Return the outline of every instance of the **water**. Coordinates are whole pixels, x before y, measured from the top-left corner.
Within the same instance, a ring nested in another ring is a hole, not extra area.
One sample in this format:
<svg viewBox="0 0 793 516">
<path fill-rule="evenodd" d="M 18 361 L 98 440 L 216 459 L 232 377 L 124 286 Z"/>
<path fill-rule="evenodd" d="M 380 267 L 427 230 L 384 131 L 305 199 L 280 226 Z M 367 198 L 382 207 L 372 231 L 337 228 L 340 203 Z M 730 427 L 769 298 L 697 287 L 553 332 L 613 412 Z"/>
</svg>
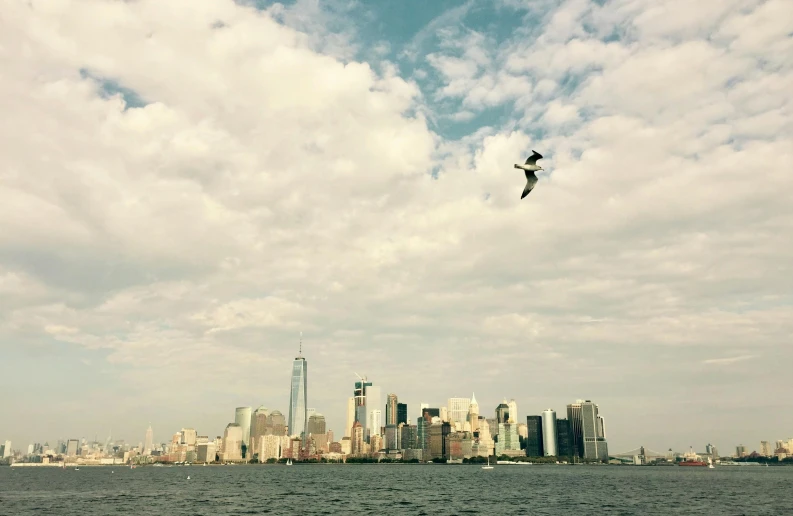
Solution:
<svg viewBox="0 0 793 516">
<path fill-rule="evenodd" d="M 793 476 L 793 467 L 723 468 L 718 469 L 670 467 L 498 466 L 489 471 L 467 465 L 297 465 L 291 466 L 216 466 L 138 467 L 82 467 L 79 471 L 50 468 L 0 468 L 0 515 L 101 515 L 124 514 L 149 515 L 332 514 L 643 514 L 673 514 L 768 515 L 793 514 L 793 497 L 788 496 Z"/>
</svg>

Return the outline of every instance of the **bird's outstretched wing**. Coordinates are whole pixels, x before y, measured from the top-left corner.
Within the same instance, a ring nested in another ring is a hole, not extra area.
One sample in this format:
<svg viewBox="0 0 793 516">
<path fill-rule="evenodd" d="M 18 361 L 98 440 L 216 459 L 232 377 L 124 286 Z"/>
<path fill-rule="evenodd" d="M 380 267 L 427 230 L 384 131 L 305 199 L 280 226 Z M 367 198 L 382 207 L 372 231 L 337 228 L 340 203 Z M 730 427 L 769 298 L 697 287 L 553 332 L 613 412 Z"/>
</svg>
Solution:
<svg viewBox="0 0 793 516">
<path fill-rule="evenodd" d="M 531 165 L 535 165 L 537 160 L 542 158 L 543 156 L 533 150 L 533 154 L 526 160 L 525 164 Z"/>
<path fill-rule="evenodd" d="M 521 199 L 525 198 L 533 189 L 538 181 L 538 179 L 534 173 L 535 172 L 525 171 L 525 174 L 527 179 L 527 183 L 525 187 L 521 196 Z"/>
</svg>

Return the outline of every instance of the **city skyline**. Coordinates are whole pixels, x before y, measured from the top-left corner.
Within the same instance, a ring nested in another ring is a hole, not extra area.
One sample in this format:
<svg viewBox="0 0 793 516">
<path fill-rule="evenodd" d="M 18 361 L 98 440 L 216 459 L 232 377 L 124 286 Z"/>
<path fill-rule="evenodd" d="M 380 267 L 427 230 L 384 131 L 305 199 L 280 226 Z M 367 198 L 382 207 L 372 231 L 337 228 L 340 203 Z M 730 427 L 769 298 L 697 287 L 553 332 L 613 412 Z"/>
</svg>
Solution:
<svg viewBox="0 0 793 516">
<path fill-rule="evenodd" d="M 598 404 L 579 398 L 574 402 L 566 402 L 561 413 L 567 417 L 559 417 L 555 409 L 549 408 L 538 411 L 524 408 L 524 419 L 514 420 L 513 414 L 519 413 L 520 409 L 516 399 L 503 397 L 501 401 L 493 405 L 493 414 L 482 413 L 480 405 L 474 393 L 470 398 L 450 397 L 443 403 L 422 402 L 415 405 L 416 411 L 415 416 L 411 416 L 411 405 L 400 401 L 398 393 L 389 392 L 384 400 L 381 396 L 382 388 L 366 376 L 362 377 L 355 373 L 353 393 L 358 392 L 361 385 L 366 385 L 367 396 L 361 396 L 367 404 L 362 407 L 366 410 L 354 416 L 357 425 L 359 416 L 371 424 L 373 411 L 377 410 L 381 429 L 386 429 L 389 408 L 392 404 L 395 418 L 398 406 L 407 411 L 407 422 L 415 424 L 427 406 L 440 409 L 454 428 L 462 431 L 465 425 L 457 420 L 474 413 L 488 419 L 493 418 L 497 426 L 500 420 L 526 426 L 530 435 L 526 448 L 540 450 L 539 456 L 555 456 L 559 450 L 575 446 L 589 456 L 608 457 L 605 451 L 598 452 L 598 437 L 605 437 L 605 421 L 598 413 Z M 295 400 L 295 391 L 304 415 L 320 416 L 322 429 L 334 430 L 326 420 L 347 422 L 347 415 L 328 418 L 315 407 L 310 407 L 307 395 L 307 361 L 302 352 L 302 331 L 298 355 L 293 361 L 290 378 L 290 400 Z M 249 448 L 251 435 L 256 435 L 256 414 L 262 411 L 280 413 L 274 405 L 268 410 L 262 405 L 254 411 L 252 406 L 243 406 L 235 408 L 233 421 L 227 422 L 223 432 L 208 435 L 227 436 L 230 428 L 235 427 L 233 435 L 242 444 Z M 152 440 L 153 430 L 150 422 L 140 443 L 144 452 L 152 449 L 152 443 L 167 442 Z M 643 442 L 629 448 L 610 449 L 612 453 L 620 453 L 641 447 L 666 450 L 667 446 L 656 443 L 649 445 Z M 771 449 L 769 443 L 781 437 L 771 439 L 761 439 L 758 449 L 749 446 L 747 452 Z M 709 439 L 705 446 L 688 445 L 689 449 L 709 449 L 713 445 Z M 303 433 L 311 421 L 311 417 L 305 417 L 301 428 Z M 85 438 L 72 436 L 68 441 L 76 443 Z M 340 438 L 348 434 L 342 424 L 342 431 L 336 434 Z M 39 438 L 30 441 L 30 447 L 35 442 L 42 443 L 48 440 Z M 557 426 L 557 420 L 566 425 L 563 433 Z M 679 451 L 686 449 L 669 446 L 669 450 Z M 365 441 L 370 431 L 363 430 L 362 434 Z M 121 438 L 133 446 L 138 442 L 133 439 L 128 441 Z M 377 409 L 381 400 L 385 402 L 381 409 Z M 190 427 L 194 441 L 196 431 Z M 371 392 L 375 401 L 370 403 Z M 291 431 L 286 435 L 297 435 Z M 15 442 L 7 438 L 6 443 Z M 731 449 L 727 446 L 720 449 Z"/>
<path fill-rule="evenodd" d="M 363 407 L 362 426 L 386 421 L 386 396 L 395 393 L 413 421 L 420 403 L 443 407 L 449 399 L 476 396 L 482 416 L 514 398 L 520 421 L 551 407 L 560 421 L 570 400 L 594 399 L 606 415 L 610 449 L 756 446 L 793 431 L 793 414 L 778 405 L 793 388 L 793 268 L 793 175 L 789 171 L 792 131 L 790 6 L 783 0 L 701 0 L 681 18 L 674 2 L 552 0 L 353 2 L 345 0 L 162 0 L 0 2 L 0 111 L 0 390 L 3 394 L 0 443 L 110 435 L 140 443 L 151 421 L 155 442 L 186 425 L 223 436 L 238 407 L 266 407 L 290 418 L 290 381 L 301 330 L 309 369 L 304 410 L 314 407 L 341 436 L 357 372 L 380 388 L 376 407 Z M 515 169 L 534 149 L 543 155 L 537 188 L 521 200 L 526 175 Z"/>
</svg>

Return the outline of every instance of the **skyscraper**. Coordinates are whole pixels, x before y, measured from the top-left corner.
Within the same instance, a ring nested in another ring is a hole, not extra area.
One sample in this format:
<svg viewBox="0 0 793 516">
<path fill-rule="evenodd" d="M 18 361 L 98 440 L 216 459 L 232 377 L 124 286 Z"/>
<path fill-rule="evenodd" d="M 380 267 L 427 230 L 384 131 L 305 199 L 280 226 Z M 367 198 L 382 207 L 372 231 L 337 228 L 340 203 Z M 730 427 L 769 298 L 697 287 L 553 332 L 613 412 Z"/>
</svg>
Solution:
<svg viewBox="0 0 793 516">
<path fill-rule="evenodd" d="M 397 395 L 393 393 L 389 393 L 387 396 L 386 406 L 385 409 L 386 420 L 385 422 L 386 426 L 393 425 L 397 425 L 397 407 L 398 399 Z"/>
<path fill-rule="evenodd" d="M 530 457 L 544 457 L 542 417 L 540 416 L 527 416 L 527 436 L 526 455 Z"/>
<path fill-rule="evenodd" d="M 146 432 L 145 437 L 144 445 L 142 455 L 151 455 L 153 446 L 153 430 L 150 424 Z"/>
<path fill-rule="evenodd" d="M 381 395 L 381 387 L 370 384 L 366 388 L 365 394 L 366 422 L 364 426 L 365 430 L 364 435 L 367 443 L 371 435 L 380 435 L 383 424 L 383 401 Z"/>
<path fill-rule="evenodd" d="M 307 429 L 308 434 L 317 435 L 326 433 L 326 423 L 325 418 L 322 414 L 316 413 L 308 418 Z"/>
<path fill-rule="evenodd" d="M 557 429 L 557 457 L 571 457 L 575 455 L 575 449 L 572 431 L 570 423 L 568 419 L 556 419 Z"/>
<path fill-rule="evenodd" d="M 355 413 L 354 420 L 361 424 L 363 435 L 366 436 L 366 427 L 368 418 L 366 398 L 366 394 L 369 387 L 371 387 L 372 383 L 367 381 L 367 378 L 358 376 L 359 380 L 355 382 L 353 396 L 355 404 Z"/>
<path fill-rule="evenodd" d="M 580 403 L 581 424 L 583 445 L 583 458 L 604 461 L 608 460 L 608 454 L 607 445 L 605 437 L 605 424 L 598 412 L 598 405 L 588 400 Z"/>
<path fill-rule="evenodd" d="M 556 439 L 557 435 L 556 424 L 556 412 L 552 409 L 546 409 L 542 414 L 542 426 L 543 446 L 544 456 L 557 456 L 557 444 Z"/>
<path fill-rule="evenodd" d="M 448 419 L 453 431 L 463 431 L 468 418 L 469 411 L 471 403 L 471 399 L 467 398 L 450 398 L 447 403 L 448 411 Z"/>
<path fill-rule="evenodd" d="M 251 423 L 252 411 L 252 407 L 237 407 L 235 411 L 235 423 L 241 428 L 242 434 L 242 444 L 246 449 L 250 447 Z"/>
<path fill-rule="evenodd" d="M 298 357 L 294 359 L 291 379 L 290 402 L 289 408 L 288 429 L 290 435 L 295 436 L 305 437 L 307 421 L 307 362 L 302 356 L 302 332 L 301 335 L 301 343 Z"/>
<path fill-rule="evenodd" d="M 238 461 L 242 459 L 241 451 L 242 439 L 242 430 L 239 424 L 233 423 L 229 423 L 224 431 L 222 451 L 221 459 L 224 461 Z"/>
<path fill-rule="evenodd" d="M 510 417 L 509 412 L 509 407 L 506 402 L 505 398 L 502 403 L 497 406 L 496 411 L 496 424 L 503 423 L 507 423 Z"/>
<path fill-rule="evenodd" d="M 507 404 L 509 409 L 509 418 L 516 423 L 519 423 L 518 416 L 517 408 L 517 404 L 515 400 L 511 399 Z"/>
<path fill-rule="evenodd" d="M 479 432 L 479 406 L 474 393 L 472 393 L 471 401 L 469 407 L 468 419 L 470 426 L 471 432 Z"/>
<path fill-rule="evenodd" d="M 346 422 L 344 436 L 346 437 L 350 437 L 352 427 L 355 421 L 355 397 L 348 398 Z"/>
<path fill-rule="evenodd" d="M 397 403 L 397 418 L 396 425 L 403 424 L 408 424 L 407 411 L 407 403 Z"/>
<path fill-rule="evenodd" d="M 250 440 L 251 455 L 258 452 L 260 444 L 259 438 L 267 434 L 267 418 L 269 414 L 269 410 L 265 406 L 260 406 L 252 413 L 250 431 L 251 435 Z"/>
<path fill-rule="evenodd" d="M 576 402 L 567 405 L 567 415 L 573 437 L 574 453 L 576 455 L 583 458 L 584 454 L 583 424 L 581 407 L 585 400 L 577 400 Z"/>
</svg>

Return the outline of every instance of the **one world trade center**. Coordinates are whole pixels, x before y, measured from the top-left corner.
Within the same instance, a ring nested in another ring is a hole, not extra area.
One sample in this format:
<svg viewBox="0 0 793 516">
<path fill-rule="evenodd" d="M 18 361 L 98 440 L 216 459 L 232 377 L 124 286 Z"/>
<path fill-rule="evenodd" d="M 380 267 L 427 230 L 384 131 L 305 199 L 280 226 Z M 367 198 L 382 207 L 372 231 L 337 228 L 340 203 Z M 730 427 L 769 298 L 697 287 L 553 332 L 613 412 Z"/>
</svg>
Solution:
<svg viewBox="0 0 793 516">
<path fill-rule="evenodd" d="M 299 356 L 294 359 L 292 372 L 288 424 L 289 434 L 293 436 L 300 436 L 304 443 L 305 438 L 307 419 L 307 362 L 302 356 L 302 333 Z"/>
</svg>

